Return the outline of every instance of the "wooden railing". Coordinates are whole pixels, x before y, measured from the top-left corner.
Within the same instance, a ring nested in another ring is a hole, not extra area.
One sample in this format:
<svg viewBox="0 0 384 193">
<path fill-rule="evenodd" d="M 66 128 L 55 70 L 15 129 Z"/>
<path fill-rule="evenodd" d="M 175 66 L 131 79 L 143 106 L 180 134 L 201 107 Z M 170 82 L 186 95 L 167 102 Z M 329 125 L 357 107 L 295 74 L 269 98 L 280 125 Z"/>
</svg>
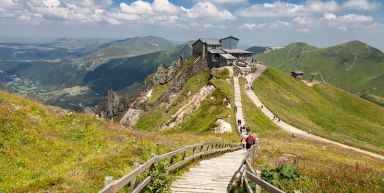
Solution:
<svg viewBox="0 0 384 193">
<path fill-rule="evenodd" d="M 252 167 L 251 163 L 257 158 L 259 153 L 260 147 L 259 143 L 258 142 L 252 146 L 248 151 L 247 149 L 247 155 L 237 171 L 234 175 L 232 179 L 230 184 L 233 184 L 236 178 L 240 178 L 240 186 L 244 188 L 248 193 L 261 193 L 262 188 L 263 189 L 270 193 L 285 193 L 285 192 L 276 187 L 262 179 L 261 176 L 261 172 L 259 171 L 255 171 Z M 256 185 L 255 189 L 251 187 L 250 182 L 254 182 Z"/>
<path fill-rule="evenodd" d="M 169 161 L 170 165 L 167 169 L 168 172 L 171 172 L 182 167 L 191 161 L 195 159 L 201 159 L 202 157 L 218 153 L 222 153 L 236 150 L 241 149 L 240 144 L 228 143 L 201 143 L 192 145 L 164 154 L 158 156 L 156 155 L 146 162 L 118 180 L 114 180 L 107 184 L 99 193 L 114 193 L 118 191 L 124 187 L 130 185 L 131 191 L 133 193 L 138 193 L 144 189 L 152 180 L 150 175 L 141 182 L 137 184 L 136 181 L 138 177 L 146 171 L 150 169 L 155 163 L 163 161 Z M 178 156 L 181 156 L 181 160 L 177 161 Z"/>
</svg>

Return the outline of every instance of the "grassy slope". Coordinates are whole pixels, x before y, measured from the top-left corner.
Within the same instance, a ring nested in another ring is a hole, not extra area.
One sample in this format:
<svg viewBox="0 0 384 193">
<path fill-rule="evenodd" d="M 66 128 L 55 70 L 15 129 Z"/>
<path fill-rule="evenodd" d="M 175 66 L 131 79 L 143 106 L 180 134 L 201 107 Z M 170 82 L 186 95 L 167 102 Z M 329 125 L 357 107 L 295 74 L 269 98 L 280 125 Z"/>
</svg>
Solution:
<svg viewBox="0 0 384 193">
<path fill-rule="evenodd" d="M 282 131 L 257 108 L 247 96 L 243 90 L 242 97 L 243 107 L 246 123 L 261 141 L 261 151 L 260 155 L 254 164 L 257 169 L 260 170 L 277 166 L 277 158 L 281 156 L 285 156 L 292 160 L 297 155 L 301 155 L 304 157 L 295 166 L 303 177 L 298 180 L 292 181 L 285 181 L 280 188 L 288 192 L 295 190 L 300 190 L 303 192 L 332 192 L 336 193 L 347 192 L 357 192 L 376 193 L 383 192 L 384 188 L 382 180 L 384 176 L 384 171 L 383 162 L 354 152 L 339 148 L 335 146 L 317 142 L 304 140 L 299 138 L 292 138 L 289 134 Z M 245 80 L 241 80 L 241 84 L 244 85 Z"/>
<path fill-rule="evenodd" d="M 336 88 L 326 84 L 319 84 L 312 87 L 308 87 L 302 82 L 292 78 L 276 70 L 269 68 L 259 79 L 254 82 L 253 87 L 262 101 L 276 114 L 289 123 L 303 130 L 311 130 L 315 134 L 347 144 L 384 154 L 384 119 L 384 109 L 374 104 Z"/>
<path fill-rule="evenodd" d="M 221 137 L 202 135 L 195 135 L 187 132 L 169 133 L 167 135 L 128 130 L 112 124 L 105 122 L 84 114 L 60 114 L 47 110 L 44 106 L 12 94 L 0 92 L 0 190 L 4 192 L 45 192 L 49 191 L 72 192 L 95 192 L 102 188 L 105 175 L 111 175 L 118 178 L 130 171 L 134 162 L 142 163 L 150 157 L 151 153 L 159 154 L 170 150 L 179 148 L 185 145 L 205 141 L 224 141 Z"/>
<path fill-rule="evenodd" d="M 147 99 L 147 101 L 149 104 L 153 104 L 155 102 L 168 90 L 169 86 L 169 84 L 164 84 L 162 85 L 158 85 L 154 86 L 152 90 L 151 97 Z"/>
<path fill-rule="evenodd" d="M 226 80 L 228 73 L 222 73 L 218 79 L 211 80 L 211 83 L 215 85 L 216 89 L 213 94 L 214 99 L 208 99 L 204 100 L 196 111 L 190 115 L 188 117 L 181 125 L 176 128 L 169 131 L 164 131 L 167 133 L 175 133 L 182 131 L 186 131 L 198 134 L 212 134 L 212 129 L 216 127 L 215 123 L 218 118 L 222 118 L 232 124 L 233 128 L 235 123 L 233 110 L 226 108 L 223 103 L 224 98 L 230 99 L 232 105 L 234 104 L 233 91 L 233 86 L 230 80 Z M 194 94 L 198 93 L 202 87 L 208 84 L 208 73 L 202 72 L 191 77 L 186 83 L 178 94 L 172 101 L 170 106 L 168 108 L 163 104 L 143 114 L 136 125 L 136 128 L 143 130 L 153 130 L 157 126 L 168 121 L 175 112 L 192 98 Z M 221 134 L 215 136 L 221 136 L 227 139 L 236 141 L 239 138 L 235 132 L 230 134 Z"/>
<path fill-rule="evenodd" d="M 256 58 L 265 64 L 279 69 L 285 72 L 289 73 L 294 70 L 300 70 L 304 72 L 307 79 L 310 79 L 310 72 L 321 72 L 326 82 L 336 85 L 336 86 L 357 94 L 367 93 L 379 96 L 384 96 L 384 74 L 384 54 L 379 50 L 369 46 L 362 42 L 356 41 L 346 43 L 331 47 L 321 49 L 302 43 L 293 43 L 282 49 L 275 50 L 258 56 Z"/>
<path fill-rule="evenodd" d="M 172 104 L 167 108 L 164 103 L 160 105 L 152 110 L 145 113 L 141 116 L 136 126 L 139 130 L 152 130 L 161 123 L 168 120 L 180 107 L 187 103 L 190 98 L 199 91 L 202 87 L 206 85 L 208 81 L 208 73 L 204 72 L 195 75 L 188 80 L 180 92 L 172 102 Z M 188 96 L 189 91 L 192 93 Z"/>
</svg>

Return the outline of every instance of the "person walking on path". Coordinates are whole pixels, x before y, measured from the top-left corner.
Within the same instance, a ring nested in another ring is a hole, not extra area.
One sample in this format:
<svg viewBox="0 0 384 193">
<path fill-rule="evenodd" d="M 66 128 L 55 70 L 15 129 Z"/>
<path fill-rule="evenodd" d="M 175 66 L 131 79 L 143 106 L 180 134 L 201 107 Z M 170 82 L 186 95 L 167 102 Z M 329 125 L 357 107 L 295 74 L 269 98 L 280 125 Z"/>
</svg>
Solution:
<svg viewBox="0 0 384 193">
<path fill-rule="evenodd" d="M 237 123 L 239 127 L 240 125 L 241 127 L 241 119 L 238 119 Z"/>
<path fill-rule="evenodd" d="M 246 148 L 247 150 L 251 148 L 251 146 L 255 144 L 256 142 L 255 136 L 254 138 L 250 133 L 245 139 Z"/>
<path fill-rule="evenodd" d="M 243 136 L 241 139 L 242 150 L 243 149 L 247 148 L 246 147 L 245 137 Z"/>
<path fill-rule="evenodd" d="M 250 132 L 250 129 L 248 125 L 245 129 L 247 133 L 248 136 Z"/>
</svg>

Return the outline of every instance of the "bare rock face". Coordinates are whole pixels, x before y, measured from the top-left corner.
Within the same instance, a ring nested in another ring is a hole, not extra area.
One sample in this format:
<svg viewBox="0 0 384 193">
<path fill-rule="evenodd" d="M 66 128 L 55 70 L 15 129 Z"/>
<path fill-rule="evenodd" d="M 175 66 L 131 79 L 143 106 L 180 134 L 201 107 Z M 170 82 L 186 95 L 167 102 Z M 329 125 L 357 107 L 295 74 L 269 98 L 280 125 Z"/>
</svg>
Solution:
<svg viewBox="0 0 384 193">
<path fill-rule="evenodd" d="M 148 80 L 149 79 L 153 81 L 146 81 L 147 83 L 150 82 L 152 83 L 149 85 L 158 85 L 165 84 L 172 80 L 176 75 L 181 66 L 184 64 L 184 60 L 181 56 L 180 58 L 172 63 L 172 65 L 167 68 L 164 68 L 162 64 L 159 65 L 157 70 L 155 74 L 152 76 L 148 76 Z"/>
<path fill-rule="evenodd" d="M 101 103 L 94 108 L 93 111 L 95 114 L 103 118 L 110 118 L 120 113 L 128 106 L 129 102 L 129 101 L 128 97 L 124 96 L 120 96 L 118 93 L 111 90 L 108 91 L 107 101 Z M 92 112 L 90 111 L 88 110 L 88 112 Z"/>
<path fill-rule="evenodd" d="M 174 128 L 181 124 L 186 118 L 187 117 L 195 111 L 205 99 L 212 95 L 212 94 L 215 90 L 215 88 L 213 85 L 209 85 L 202 88 L 199 92 L 200 93 L 195 94 L 188 103 L 183 106 L 172 116 L 171 121 L 160 127 L 160 131 L 161 129 L 170 128 Z"/>
<path fill-rule="evenodd" d="M 231 124 L 222 119 L 218 119 L 216 122 L 216 123 L 218 126 L 214 129 L 214 133 L 232 133 L 232 128 Z"/>
<path fill-rule="evenodd" d="M 120 104 L 120 96 L 115 92 L 111 90 L 108 91 L 107 106 L 107 113 L 111 115 L 115 115 L 118 112 Z"/>
<path fill-rule="evenodd" d="M 142 113 L 144 113 L 144 111 L 143 110 L 135 109 L 130 108 L 123 117 L 120 121 L 120 124 L 127 125 L 125 126 L 131 127 L 135 125 L 138 121 Z"/>
<path fill-rule="evenodd" d="M 155 73 L 153 81 L 155 82 L 152 84 L 156 85 L 163 84 L 167 83 L 168 78 L 167 73 L 168 75 L 168 69 L 165 69 L 162 65 L 161 63 L 158 68 L 156 73 Z"/>
</svg>

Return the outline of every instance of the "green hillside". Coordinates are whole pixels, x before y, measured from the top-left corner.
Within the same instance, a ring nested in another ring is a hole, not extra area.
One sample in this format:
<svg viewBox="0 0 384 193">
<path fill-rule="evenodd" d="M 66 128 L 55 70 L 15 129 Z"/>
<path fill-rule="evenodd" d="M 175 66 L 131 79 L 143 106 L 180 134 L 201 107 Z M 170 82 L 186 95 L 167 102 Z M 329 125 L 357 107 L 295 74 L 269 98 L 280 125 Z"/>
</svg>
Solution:
<svg viewBox="0 0 384 193">
<path fill-rule="evenodd" d="M 300 173 L 301 177 L 297 180 L 274 180 L 269 182 L 273 183 L 286 192 L 292 192 L 297 189 L 303 192 L 330 193 L 328 192 L 337 193 L 353 192 L 364 193 L 378 193 L 384 191 L 384 186 L 382 186 L 384 174 L 383 161 L 355 152 L 344 149 L 334 145 L 298 138 L 291 137 L 290 134 L 283 131 L 260 111 L 248 97 L 242 85 L 242 96 L 243 110 L 245 117 L 246 123 L 260 140 L 261 144 L 260 154 L 254 162 L 254 166 L 259 170 L 270 169 L 278 167 L 281 163 L 277 161 L 279 157 L 286 157 L 291 161 L 294 168 Z M 244 86 L 245 80 L 240 79 L 240 83 Z"/>
<path fill-rule="evenodd" d="M 299 128 L 306 131 L 311 130 L 314 134 L 337 141 L 354 146 L 384 154 L 384 143 L 382 139 L 384 138 L 384 108 L 343 91 L 327 84 L 316 84 L 312 88 L 300 81 L 295 79 L 272 68 L 268 68 L 266 72 L 254 82 L 253 87 L 255 91 L 268 108 L 282 119 Z"/>
<path fill-rule="evenodd" d="M 310 73 L 313 72 L 320 72 L 323 76 L 326 82 L 333 85 L 359 95 L 366 94 L 374 95 L 384 97 L 384 53 L 379 50 L 359 41 L 354 41 L 326 48 L 318 48 L 302 43 L 294 43 L 289 45 L 284 48 L 276 50 L 260 55 L 256 56 L 258 60 L 262 61 L 266 65 L 273 67 L 288 73 L 295 70 L 304 71 L 306 80 L 311 78 Z"/>
<path fill-rule="evenodd" d="M 156 134 L 125 129 L 121 127 L 85 114 L 57 112 L 51 111 L 39 104 L 15 95 L 0 91 L 0 191 L 13 193 L 24 192 L 96 192 L 102 188 L 105 176 L 110 175 L 116 179 L 131 171 L 135 161 L 140 164 L 149 159 L 152 153 L 159 154 L 173 150 L 189 144 L 205 141 L 225 141 L 221 136 L 197 134 L 181 131 L 164 134 L 160 132 Z"/>
<path fill-rule="evenodd" d="M 107 91 L 111 89 L 119 91 L 136 83 L 143 84 L 146 77 L 150 74 L 155 72 L 159 64 L 166 66 L 170 65 L 172 61 L 177 60 L 180 56 L 184 56 L 184 58 L 190 57 L 190 45 L 184 44 L 179 46 L 165 50 L 157 52 L 138 56 L 119 59 L 114 59 L 107 62 L 101 65 L 94 70 L 89 72 L 84 76 L 83 83 L 89 86 L 93 90 L 102 95 L 106 95 Z"/>
</svg>

